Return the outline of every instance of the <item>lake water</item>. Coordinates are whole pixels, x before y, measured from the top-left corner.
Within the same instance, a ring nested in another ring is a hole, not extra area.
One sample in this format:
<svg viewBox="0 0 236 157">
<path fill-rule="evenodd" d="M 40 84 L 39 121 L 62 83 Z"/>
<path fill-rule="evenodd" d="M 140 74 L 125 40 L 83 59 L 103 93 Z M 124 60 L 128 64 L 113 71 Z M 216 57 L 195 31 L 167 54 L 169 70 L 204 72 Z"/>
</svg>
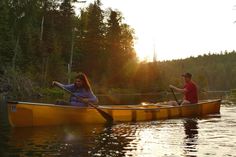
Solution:
<svg viewBox="0 0 236 157">
<path fill-rule="evenodd" d="M 0 125 L 0 157 L 10 156 L 12 157 L 25 156 L 54 157 L 54 156 L 77 157 L 120 157 L 124 156 L 129 157 L 166 157 L 197 156 L 201 157 L 205 156 L 214 157 L 231 157 L 236 156 L 236 104 L 231 102 L 223 101 L 221 108 L 221 113 L 216 115 L 210 115 L 209 117 L 201 118 L 189 118 L 147 122 L 125 123 L 116 124 L 111 126 L 97 125 L 80 126 L 60 127 L 46 127 L 24 128 L 12 128 Z"/>
</svg>

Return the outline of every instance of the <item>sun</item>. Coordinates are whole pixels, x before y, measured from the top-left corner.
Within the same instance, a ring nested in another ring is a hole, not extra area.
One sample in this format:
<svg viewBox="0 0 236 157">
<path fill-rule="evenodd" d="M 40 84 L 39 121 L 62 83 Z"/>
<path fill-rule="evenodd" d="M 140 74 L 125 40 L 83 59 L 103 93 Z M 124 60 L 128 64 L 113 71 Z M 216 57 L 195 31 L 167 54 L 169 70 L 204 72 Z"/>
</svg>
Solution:
<svg viewBox="0 0 236 157">
<path fill-rule="evenodd" d="M 136 42 L 135 41 L 134 47 L 136 51 L 137 56 L 140 62 L 141 61 L 153 61 L 155 53 L 156 53 L 155 43 L 153 39 L 149 37 L 141 36 L 140 37 Z"/>
</svg>

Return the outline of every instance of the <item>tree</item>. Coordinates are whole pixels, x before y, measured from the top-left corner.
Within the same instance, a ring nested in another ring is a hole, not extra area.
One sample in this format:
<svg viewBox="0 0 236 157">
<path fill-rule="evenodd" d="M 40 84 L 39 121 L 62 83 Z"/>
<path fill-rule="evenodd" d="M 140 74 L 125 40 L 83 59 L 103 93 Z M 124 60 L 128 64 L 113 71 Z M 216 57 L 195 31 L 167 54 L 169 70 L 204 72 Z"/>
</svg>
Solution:
<svg viewBox="0 0 236 157">
<path fill-rule="evenodd" d="M 90 4 L 88 8 L 87 7 L 87 12 L 81 15 L 81 19 L 84 20 L 85 24 L 81 35 L 83 36 L 82 42 L 83 46 L 84 47 L 79 49 L 81 49 L 81 60 L 78 61 L 80 61 L 82 65 L 80 69 L 81 69 L 88 74 L 92 78 L 95 80 L 99 80 L 99 77 L 104 74 L 104 68 L 105 70 L 104 63 L 104 59 L 106 59 L 105 54 L 106 56 L 104 49 L 104 41 L 105 25 L 103 21 L 104 21 L 103 11 L 101 8 L 101 4 L 99 0 L 98 0 L 93 3 L 95 4 Z"/>
<path fill-rule="evenodd" d="M 1 0 L 0 3 L 0 63 L 1 67 L 4 66 L 6 66 L 11 60 L 13 55 L 13 51 L 12 46 L 13 48 L 13 42 L 12 37 L 13 39 L 13 33 L 11 29 L 9 21 L 10 21 L 10 12 L 9 14 L 10 9 L 9 7 L 8 0 Z"/>
<path fill-rule="evenodd" d="M 123 24 L 122 21 L 123 18 L 120 12 L 111 10 L 110 8 L 110 15 L 108 19 L 108 25 L 106 37 L 106 48 L 108 55 L 108 60 L 107 64 L 108 70 L 108 76 L 110 79 L 109 84 L 112 84 L 118 86 L 125 86 L 125 84 L 120 80 L 129 80 L 131 76 L 129 76 L 131 71 L 126 71 L 127 67 L 128 64 L 129 66 L 130 61 L 137 62 L 136 58 L 134 48 L 133 49 L 134 32 L 127 24 Z"/>
</svg>

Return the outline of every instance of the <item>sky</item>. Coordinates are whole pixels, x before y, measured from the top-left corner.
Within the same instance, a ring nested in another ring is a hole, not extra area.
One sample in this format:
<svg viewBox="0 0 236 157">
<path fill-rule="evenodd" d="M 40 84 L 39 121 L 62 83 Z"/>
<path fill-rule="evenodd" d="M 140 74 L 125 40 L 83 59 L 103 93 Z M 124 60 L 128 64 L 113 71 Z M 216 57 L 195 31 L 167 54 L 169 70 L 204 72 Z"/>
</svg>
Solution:
<svg viewBox="0 0 236 157">
<path fill-rule="evenodd" d="M 226 51 L 224 50 L 231 51 L 236 50 L 236 22 L 236 0 L 101 0 L 103 9 L 110 8 L 118 10 L 122 13 L 124 18 L 123 23 L 127 23 L 130 27 L 134 29 L 136 38 L 134 46 L 139 60 L 153 61 L 154 50 L 158 60 L 163 61 L 163 60 L 182 59 L 210 53 L 218 53 Z M 86 4 L 94 1 L 92 0 L 87 0 Z"/>
</svg>

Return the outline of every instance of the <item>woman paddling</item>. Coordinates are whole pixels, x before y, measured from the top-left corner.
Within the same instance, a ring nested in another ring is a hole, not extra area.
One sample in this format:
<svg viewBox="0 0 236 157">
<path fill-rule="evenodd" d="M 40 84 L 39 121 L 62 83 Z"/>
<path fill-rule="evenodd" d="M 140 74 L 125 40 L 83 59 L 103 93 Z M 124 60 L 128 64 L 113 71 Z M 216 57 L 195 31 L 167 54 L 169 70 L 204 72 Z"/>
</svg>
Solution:
<svg viewBox="0 0 236 157">
<path fill-rule="evenodd" d="M 52 81 L 54 82 L 51 84 L 55 85 L 56 84 L 65 88 L 73 93 L 74 93 L 70 98 L 70 104 L 73 105 L 83 107 L 87 106 L 88 103 L 98 103 L 98 99 L 97 98 L 94 94 L 92 90 L 89 82 L 86 75 L 84 73 L 80 72 L 76 77 L 74 84 L 70 84 L 66 85 L 60 83 L 56 81 Z M 79 97 L 80 99 L 76 98 Z"/>
</svg>

